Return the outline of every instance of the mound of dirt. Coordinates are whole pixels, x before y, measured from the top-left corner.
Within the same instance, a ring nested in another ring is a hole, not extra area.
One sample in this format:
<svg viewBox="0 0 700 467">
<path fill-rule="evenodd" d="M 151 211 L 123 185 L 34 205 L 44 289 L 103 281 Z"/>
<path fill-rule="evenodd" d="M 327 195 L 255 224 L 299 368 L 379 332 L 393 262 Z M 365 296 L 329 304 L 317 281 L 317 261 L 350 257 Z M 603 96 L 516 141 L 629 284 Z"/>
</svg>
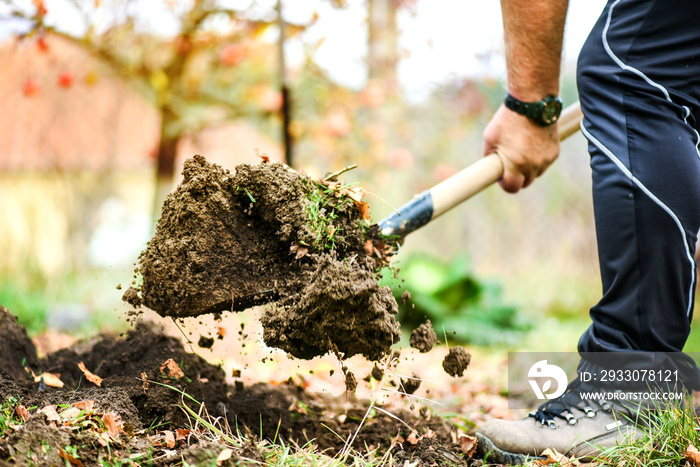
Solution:
<svg viewBox="0 0 700 467">
<path fill-rule="evenodd" d="M 23 327 L 18 324 L 17 318 L 10 313 L 6 308 L 0 306 L 0 357 L 0 371 L 5 371 L 13 379 L 18 380 L 26 377 L 30 374 L 25 370 L 25 367 L 33 369 L 38 367 L 38 360 L 36 350 Z"/>
<path fill-rule="evenodd" d="M 446 421 L 425 411 L 420 414 L 393 408 L 391 416 L 380 413 L 364 418 L 370 402 L 356 399 L 352 394 L 333 397 L 322 394 L 310 394 L 293 382 L 276 386 L 262 383 L 247 387 L 226 385 L 222 369 L 185 350 L 179 341 L 146 324 L 140 323 L 123 337 L 103 335 L 51 354 L 37 362 L 36 371 L 55 373 L 65 385 L 61 388 L 40 385 L 25 373 L 16 378 L 0 370 L 0 405 L 12 401 L 13 408 L 18 403 L 12 427 L 0 435 L 0 465 L 111 465 L 120 460 L 148 461 L 148 465 L 179 465 L 183 458 L 198 465 L 213 465 L 225 449 L 223 445 L 209 443 L 194 431 L 192 418 L 184 409 L 185 405 L 198 414 L 201 407 L 189 397 L 204 403 L 208 414 L 254 441 L 264 439 L 282 441 L 288 446 L 302 446 L 310 442 L 330 455 L 340 452 L 348 439 L 355 436 L 353 447 L 360 449 L 370 446 L 381 454 L 389 449 L 400 450 L 405 459 L 433 459 L 436 452 L 460 459 L 463 452 L 457 441 L 457 430 Z M 228 452 L 229 460 L 216 465 L 235 465 L 248 459 L 263 460 L 258 449 L 252 442 Z M 81 362 L 93 374 L 103 378 L 99 386 L 77 365 Z M 16 324 L 7 320 L 0 323 L 0 333 Z M 430 443 L 420 443 L 422 437 L 430 437 Z"/>
<path fill-rule="evenodd" d="M 363 206 L 336 186 L 328 187 L 279 163 L 238 166 L 233 174 L 215 164 L 210 164 L 200 155 L 185 162 L 183 182 L 166 199 L 155 235 L 139 258 L 139 270 L 143 280 L 140 290 L 131 287 L 123 298 L 135 306 L 143 304 L 164 316 L 183 317 L 215 312 L 244 310 L 254 305 L 276 303 L 265 312 L 265 340 L 268 345 L 280 348 L 297 357 L 309 358 L 336 350 L 345 357 L 361 354 L 373 360 L 385 355 L 401 335 L 394 316 L 399 310 L 389 288 L 379 286 L 374 276 L 385 263 L 380 255 L 370 255 L 374 250 L 365 248 L 372 230 L 363 217 Z"/>
</svg>

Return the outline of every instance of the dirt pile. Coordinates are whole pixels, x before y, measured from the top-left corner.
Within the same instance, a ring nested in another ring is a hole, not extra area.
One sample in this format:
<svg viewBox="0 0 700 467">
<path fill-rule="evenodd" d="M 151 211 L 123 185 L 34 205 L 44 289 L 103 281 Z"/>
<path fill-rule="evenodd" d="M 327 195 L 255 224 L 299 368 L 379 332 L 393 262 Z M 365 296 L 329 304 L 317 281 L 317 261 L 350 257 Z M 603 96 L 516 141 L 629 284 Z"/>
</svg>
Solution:
<svg viewBox="0 0 700 467">
<path fill-rule="evenodd" d="M 216 465 L 236 465 L 238 459 L 262 459 L 254 441 L 262 439 L 283 441 L 288 445 L 302 446 L 312 440 L 319 450 L 332 455 L 343 449 L 347 440 L 354 436 L 354 446 L 358 449 L 368 446 L 384 452 L 391 447 L 405 459 L 432 458 L 438 453 L 460 460 L 463 452 L 457 440 L 456 428 L 426 410 L 419 416 L 412 412 L 392 409 L 393 416 L 377 413 L 365 419 L 369 402 L 357 400 L 352 394 L 333 397 L 322 394 L 310 394 L 292 380 L 279 386 L 260 383 L 249 387 L 226 385 L 222 369 L 185 350 L 179 341 L 145 324 L 140 324 L 124 336 L 102 335 L 33 361 L 29 369 L 37 375 L 51 373 L 58 375 L 64 387 L 54 387 L 35 380 L 28 371 L 13 377 L 0 370 L 0 403 L 12 407 L 14 421 L 0 436 L 0 465 L 80 465 L 104 465 L 130 460 L 156 465 L 179 465 L 183 458 L 196 465 L 213 465 L 226 447 L 210 440 L 193 428 L 194 419 L 182 408 L 186 406 L 199 414 L 200 406 L 189 397 L 204 403 L 208 413 L 219 420 L 220 426 L 238 430 L 251 441 L 228 453 L 230 462 Z M 21 362 L 34 348 L 18 349 L 3 355 L 2 364 Z M 12 330 L 17 326 L 15 320 L 3 320 L 0 325 L 0 333 L 4 336 L 14 333 L 16 339 L 24 339 Z M 99 386 L 77 365 L 81 362 L 93 374 L 102 378 Z M 428 444 L 419 442 L 425 436 L 432 440 Z"/>
<path fill-rule="evenodd" d="M 233 173 L 196 156 L 185 162 L 183 183 L 165 201 L 155 235 L 139 259 L 139 271 L 144 281 L 139 288 L 130 288 L 123 297 L 134 306 L 143 304 L 164 316 L 183 317 L 223 311 L 239 311 L 255 305 L 275 303 L 266 310 L 264 321 L 266 343 L 304 359 L 336 350 L 346 358 L 360 353 L 370 359 L 379 359 L 400 338 L 399 327 L 394 317 L 398 308 L 389 288 L 378 286 L 375 276 L 384 262 L 367 243 L 372 229 L 364 219 L 367 206 L 361 202 L 359 194 L 337 184 L 317 182 L 279 163 L 238 166 Z"/>
</svg>

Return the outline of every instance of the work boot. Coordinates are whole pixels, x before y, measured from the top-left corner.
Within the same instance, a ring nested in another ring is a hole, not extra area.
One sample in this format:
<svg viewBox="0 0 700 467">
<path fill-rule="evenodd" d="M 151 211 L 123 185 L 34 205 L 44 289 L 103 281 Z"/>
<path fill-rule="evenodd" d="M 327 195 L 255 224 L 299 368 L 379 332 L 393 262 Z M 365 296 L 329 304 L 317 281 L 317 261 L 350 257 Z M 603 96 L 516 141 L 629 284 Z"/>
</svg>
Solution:
<svg viewBox="0 0 700 467">
<path fill-rule="evenodd" d="M 561 397 L 547 401 L 521 421 L 510 421 L 495 419 L 486 422 L 477 433 L 479 455 L 484 456 L 489 463 L 501 463 L 511 465 L 518 465 L 539 457 L 547 449 L 553 449 L 567 457 L 582 460 L 589 460 L 600 454 L 603 449 L 622 443 L 628 443 L 643 433 L 643 427 L 648 423 L 649 409 L 642 409 L 640 405 L 633 402 L 618 403 L 602 399 L 596 401 L 584 400 L 580 398 L 581 384 L 577 377 L 567 388 Z"/>
</svg>

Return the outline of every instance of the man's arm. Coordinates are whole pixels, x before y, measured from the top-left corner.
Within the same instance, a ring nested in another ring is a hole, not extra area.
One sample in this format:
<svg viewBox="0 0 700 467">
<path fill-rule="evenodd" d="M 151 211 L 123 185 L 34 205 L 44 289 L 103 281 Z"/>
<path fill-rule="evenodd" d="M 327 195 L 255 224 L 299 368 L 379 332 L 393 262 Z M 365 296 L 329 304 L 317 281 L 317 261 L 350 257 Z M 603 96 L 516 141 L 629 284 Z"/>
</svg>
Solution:
<svg viewBox="0 0 700 467">
<path fill-rule="evenodd" d="M 563 35 L 569 0 L 501 0 L 505 38 L 508 92 L 517 99 L 527 102 L 536 102 L 551 94 L 558 95 Z M 514 193 L 527 186 L 537 177 L 543 173 L 559 155 L 559 144 L 557 123 L 544 127 L 502 106 L 498 110 L 484 132 L 484 154 L 498 153 L 504 164 L 504 175 L 500 183 L 505 191 Z"/>
</svg>

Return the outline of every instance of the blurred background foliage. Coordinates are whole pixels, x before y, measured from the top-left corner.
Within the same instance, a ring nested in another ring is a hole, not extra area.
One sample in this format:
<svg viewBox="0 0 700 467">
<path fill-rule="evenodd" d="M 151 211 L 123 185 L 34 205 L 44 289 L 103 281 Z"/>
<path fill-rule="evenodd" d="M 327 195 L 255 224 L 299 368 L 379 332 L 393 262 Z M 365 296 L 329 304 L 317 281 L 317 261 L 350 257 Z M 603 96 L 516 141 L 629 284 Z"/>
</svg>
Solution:
<svg viewBox="0 0 700 467">
<path fill-rule="evenodd" d="M 481 157 L 481 132 L 503 98 L 505 87 L 497 64 L 502 50 L 485 43 L 473 75 L 448 77 L 418 98 L 406 96 L 397 75 L 401 60 L 412 52 L 398 45 L 402 32 L 397 18 L 427 7 L 425 0 L 317 0 L 317 11 L 302 20 L 280 22 L 280 14 L 295 18 L 296 3 L 268 1 L 165 0 L 156 3 L 137 0 L 7 0 L 0 5 L 4 41 L 0 45 L 0 101 L 4 104 L 0 125 L 0 301 L 36 334 L 49 325 L 77 332 L 107 326 L 123 326 L 115 318 L 127 311 L 120 294 L 132 279 L 133 264 L 151 234 L 164 196 L 177 185 L 183 159 L 198 153 L 226 167 L 259 162 L 258 151 L 317 177 L 355 163 L 358 168 L 345 174 L 345 181 L 364 186 L 376 221 L 412 197 Z M 535 185 L 512 197 L 493 187 L 410 236 L 395 261 L 403 281 L 397 295 L 408 289 L 412 296 L 400 313 L 407 330 L 429 317 L 440 336 L 464 342 L 536 349 L 573 349 L 577 336 L 587 325 L 587 311 L 600 294 L 586 142 L 579 133 L 563 144 L 561 158 Z M 325 39 L 313 35 L 326 14 L 344 14 L 350 3 L 364 10 L 364 33 L 343 40 L 367 42 L 363 65 L 366 75 L 360 87 L 341 83 L 317 61 Z M 566 105 L 577 101 L 573 56 L 564 65 L 562 96 Z M 455 43 L 452 60 L 462 60 L 460 45 Z"/>
</svg>

